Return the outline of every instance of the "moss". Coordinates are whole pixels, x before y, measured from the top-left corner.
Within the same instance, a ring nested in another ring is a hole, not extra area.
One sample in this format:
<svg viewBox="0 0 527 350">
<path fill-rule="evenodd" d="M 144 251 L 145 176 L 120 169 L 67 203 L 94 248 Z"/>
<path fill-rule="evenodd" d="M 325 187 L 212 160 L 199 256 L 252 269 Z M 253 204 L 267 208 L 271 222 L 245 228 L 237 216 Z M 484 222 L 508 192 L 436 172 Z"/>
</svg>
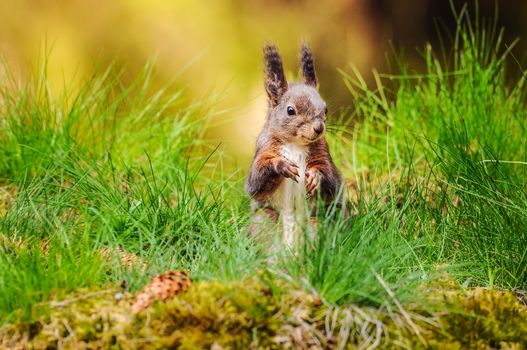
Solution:
<svg viewBox="0 0 527 350">
<path fill-rule="evenodd" d="M 256 277 L 235 283 L 199 282 L 191 286 L 187 292 L 166 303 L 159 303 L 135 316 L 131 311 L 132 296 L 125 294 L 116 301 L 114 290 L 93 292 L 80 291 L 66 300 L 49 304 L 47 316 L 36 321 L 4 326 L 0 335 L 0 348 L 57 348 L 72 349 L 95 348 L 121 349 L 138 348 L 158 349 L 175 348 L 184 349 L 215 348 L 265 348 L 270 349 L 293 348 L 335 348 L 341 344 L 353 349 L 360 345 L 367 345 L 390 349 L 408 348 L 417 349 L 524 349 L 527 342 L 527 310 L 512 293 L 477 289 L 468 291 L 450 290 L 433 300 L 444 310 L 426 311 L 414 306 L 404 306 L 404 310 L 386 306 L 376 309 L 351 305 L 339 308 L 324 304 L 317 296 L 298 289 L 288 283 L 276 282 L 272 286 Z"/>
<path fill-rule="evenodd" d="M 489 290 L 482 288 L 478 288 L 469 291 L 454 293 L 450 293 L 444 297 L 444 303 L 449 312 L 445 313 L 440 319 L 442 331 L 431 343 L 439 348 L 444 344 L 456 344 L 461 349 L 473 348 L 480 349 L 498 348 L 503 349 L 524 349 L 527 345 L 527 307 L 521 303 L 513 293 L 506 291 Z"/>
<path fill-rule="evenodd" d="M 140 315 L 135 321 L 134 327 L 139 330 L 139 335 L 144 338 L 158 338 L 157 345 L 164 347 L 176 344 L 189 349 L 208 347 L 215 343 L 237 347 L 247 346 L 251 343 L 253 334 L 265 337 L 269 337 L 269 326 L 273 321 L 273 315 L 277 312 L 279 301 L 268 289 L 261 284 L 253 281 L 246 281 L 245 285 L 239 284 L 232 284 L 228 285 L 215 282 L 195 284 L 188 292 L 163 305 L 159 305 L 153 310 Z"/>
<path fill-rule="evenodd" d="M 284 321 L 300 304 L 316 311 L 315 303 L 316 297 L 303 292 L 280 294 L 273 293 L 272 289 L 255 278 L 237 283 L 225 284 L 217 282 L 204 282 L 195 284 L 185 293 L 166 303 L 159 303 L 137 315 L 133 315 L 130 304 L 132 299 L 128 294 L 116 302 L 113 291 L 97 294 L 87 291 L 82 291 L 63 302 L 52 304 L 48 316 L 32 323 L 23 323 L 5 326 L 0 337 L 0 345 L 8 347 L 23 346 L 38 348 L 58 347 L 68 349 L 87 348 L 166 348 L 175 347 L 186 349 L 207 348 L 215 344 L 225 347 L 245 348 L 256 342 L 270 346 Z"/>
</svg>

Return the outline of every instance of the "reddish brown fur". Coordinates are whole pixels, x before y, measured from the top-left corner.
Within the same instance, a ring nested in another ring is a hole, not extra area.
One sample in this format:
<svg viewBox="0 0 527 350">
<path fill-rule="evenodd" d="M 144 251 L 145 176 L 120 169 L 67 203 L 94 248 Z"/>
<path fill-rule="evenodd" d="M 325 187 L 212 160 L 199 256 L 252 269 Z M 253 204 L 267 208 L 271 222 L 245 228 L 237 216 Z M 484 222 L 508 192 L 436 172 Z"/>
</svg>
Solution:
<svg viewBox="0 0 527 350">
<path fill-rule="evenodd" d="M 246 190 L 251 197 L 259 201 L 263 201 L 277 189 L 283 179 L 283 178 L 277 171 L 277 166 L 280 159 L 280 147 L 282 143 L 277 138 L 271 138 L 269 142 L 263 148 L 257 149 L 247 181 Z"/>
<path fill-rule="evenodd" d="M 325 138 L 323 138 L 309 146 L 309 153 L 307 162 L 308 166 L 308 169 L 315 169 L 319 171 L 321 175 L 320 192 L 323 199 L 327 202 L 331 202 L 337 195 L 342 182 L 340 174 L 333 162 Z"/>
</svg>

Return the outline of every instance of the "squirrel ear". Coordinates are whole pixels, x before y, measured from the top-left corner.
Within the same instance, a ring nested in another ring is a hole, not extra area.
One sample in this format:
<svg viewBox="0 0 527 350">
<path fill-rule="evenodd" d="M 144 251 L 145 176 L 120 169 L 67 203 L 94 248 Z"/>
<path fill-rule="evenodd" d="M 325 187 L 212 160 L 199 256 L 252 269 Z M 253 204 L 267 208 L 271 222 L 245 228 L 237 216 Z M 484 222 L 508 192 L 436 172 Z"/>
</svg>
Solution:
<svg viewBox="0 0 527 350">
<path fill-rule="evenodd" d="M 286 91 L 288 87 L 284 72 L 281 58 L 276 47 L 272 44 L 269 44 L 264 47 L 265 73 L 265 88 L 272 106 L 276 106 L 282 96 Z"/>
<path fill-rule="evenodd" d="M 303 79 L 305 84 L 315 87 L 317 86 L 317 80 L 314 65 L 314 61 L 311 50 L 307 44 L 303 42 L 301 50 L 301 66 Z"/>
</svg>

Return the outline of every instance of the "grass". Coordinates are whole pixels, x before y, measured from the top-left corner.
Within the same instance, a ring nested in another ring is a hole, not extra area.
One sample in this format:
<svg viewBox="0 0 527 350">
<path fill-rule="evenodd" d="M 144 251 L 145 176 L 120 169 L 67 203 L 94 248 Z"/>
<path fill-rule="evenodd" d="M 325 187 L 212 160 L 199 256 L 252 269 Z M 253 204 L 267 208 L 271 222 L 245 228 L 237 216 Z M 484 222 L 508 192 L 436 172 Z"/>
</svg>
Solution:
<svg viewBox="0 0 527 350">
<path fill-rule="evenodd" d="M 458 290 L 477 287 L 519 291 L 527 289 L 527 142 L 525 136 L 526 104 L 525 76 L 506 80 L 508 49 L 504 49 L 494 23 L 470 19 L 464 7 L 456 16 L 459 21 L 451 56 L 444 59 L 428 46 L 423 53 L 425 72 L 411 73 L 399 59 L 398 75 L 373 74 L 377 85 L 372 90 L 355 70 L 341 72 L 353 98 L 354 114 L 341 116 L 345 127 L 332 127 L 329 137 L 335 159 L 347 180 L 352 215 L 347 221 L 331 212 L 320 215 L 315 242 L 305 241 L 298 253 L 273 256 L 256 240 L 247 237 L 248 200 L 242 193 L 243 172 L 228 170 L 218 146 L 206 141 L 207 124 L 214 112 L 214 98 L 193 104 L 175 83 L 153 93 L 149 85 L 152 68 L 125 84 L 115 66 L 95 73 L 76 87 L 66 87 L 61 96 L 50 94 L 44 67 L 23 85 L 11 78 L 6 64 L 0 85 L 0 178 L 5 185 L 3 193 L 16 193 L 0 209 L 0 318 L 4 324 L 45 314 L 45 302 L 67 296 L 80 288 L 102 288 L 126 283 L 135 292 L 155 275 L 170 269 L 186 269 L 195 280 L 236 282 L 266 271 L 271 277 L 317 293 L 331 307 L 354 305 L 381 310 L 399 310 L 403 316 L 406 305 L 420 305 L 420 311 L 427 310 L 429 288 L 447 272 Z M 119 260 L 119 248 L 132 256 L 132 266 Z M 110 261 L 100 252 L 103 248 L 115 253 Z"/>
<path fill-rule="evenodd" d="M 216 177 L 206 162 L 213 156 L 213 149 L 203 143 L 206 122 L 213 112 L 207 103 L 184 105 L 181 92 L 161 91 L 151 96 L 145 96 L 151 71 L 147 71 L 129 86 L 119 86 L 110 69 L 84 83 L 76 94 L 56 99 L 42 87 L 45 83 L 42 72 L 35 85 L 4 88 L 3 122 L 1 154 L 5 155 L 2 172 L 6 182 L 17 185 L 16 200 L 1 220 L 4 253 L 0 259 L 3 300 L 1 308 L 4 315 L 20 309 L 29 310 L 32 304 L 77 288 L 114 283 L 126 279 L 132 287 L 140 287 L 151 275 L 170 268 L 184 268 L 196 274 L 233 278 L 240 274 L 241 269 L 257 260 L 255 249 L 245 237 L 243 229 L 244 214 L 238 215 L 238 209 L 227 210 L 222 204 L 222 189 L 227 188 L 220 179 L 213 183 L 197 176 L 206 173 Z M 97 252 L 104 247 L 114 249 L 120 247 L 149 262 L 147 274 L 141 269 L 129 271 L 118 265 L 109 268 Z M 239 221 L 237 225 L 230 225 L 231 217 Z M 79 265 L 87 270 L 79 272 Z"/>
<path fill-rule="evenodd" d="M 387 155 L 385 159 L 388 167 L 408 169 L 425 178 L 421 191 L 433 192 L 435 199 L 428 203 L 420 203 L 417 213 L 423 223 L 433 221 L 433 226 L 425 229 L 425 234 L 433 239 L 441 237 L 440 255 L 432 258 L 467 266 L 462 272 L 477 285 L 497 286 L 507 288 L 527 288 L 527 276 L 525 267 L 527 234 L 526 227 L 525 185 L 526 165 L 525 113 L 525 76 L 506 82 L 506 61 L 511 49 L 501 49 L 503 31 L 497 31 L 494 23 L 483 24 L 478 19 L 470 20 L 464 8 L 459 15 L 459 29 L 454 39 L 452 56 L 447 64 L 436 57 L 429 46 L 425 51 L 426 74 L 385 75 L 384 79 L 397 82 L 392 96 L 386 97 L 390 92 L 381 82 L 381 76 L 377 75 L 379 83 L 377 90 L 373 92 L 364 86 L 360 77 L 354 78 L 345 74 L 344 78 L 355 97 L 358 116 L 371 126 L 366 133 L 359 132 L 358 143 L 376 144 L 379 152 L 384 149 Z M 426 197 L 431 193 L 424 193 L 421 197 Z M 403 65 L 401 72 L 407 72 Z"/>
</svg>

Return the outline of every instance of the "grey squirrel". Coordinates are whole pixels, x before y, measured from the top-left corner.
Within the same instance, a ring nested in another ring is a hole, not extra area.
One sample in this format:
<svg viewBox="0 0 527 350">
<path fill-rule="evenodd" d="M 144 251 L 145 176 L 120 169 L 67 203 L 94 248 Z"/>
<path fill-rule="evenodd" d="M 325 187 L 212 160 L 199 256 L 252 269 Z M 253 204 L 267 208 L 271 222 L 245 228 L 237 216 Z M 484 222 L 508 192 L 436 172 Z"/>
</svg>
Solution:
<svg viewBox="0 0 527 350">
<path fill-rule="evenodd" d="M 256 150 L 244 188 L 252 199 L 253 221 L 258 223 L 264 216 L 273 222 L 282 221 L 285 243 L 292 248 L 297 236 L 298 218 L 309 209 L 308 205 L 319 195 L 327 204 L 336 201 L 342 185 L 342 178 L 331 157 L 325 137 L 327 110 L 326 104 L 319 94 L 313 58 L 310 48 L 304 43 L 301 49 L 301 66 L 303 82 L 288 83 L 285 77 L 281 58 L 277 49 L 273 44 L 264 46 L 265 74 L 265 87 L 268 97 L 268 109 L 265 124 L 256 141 Z"/>
</svg>

